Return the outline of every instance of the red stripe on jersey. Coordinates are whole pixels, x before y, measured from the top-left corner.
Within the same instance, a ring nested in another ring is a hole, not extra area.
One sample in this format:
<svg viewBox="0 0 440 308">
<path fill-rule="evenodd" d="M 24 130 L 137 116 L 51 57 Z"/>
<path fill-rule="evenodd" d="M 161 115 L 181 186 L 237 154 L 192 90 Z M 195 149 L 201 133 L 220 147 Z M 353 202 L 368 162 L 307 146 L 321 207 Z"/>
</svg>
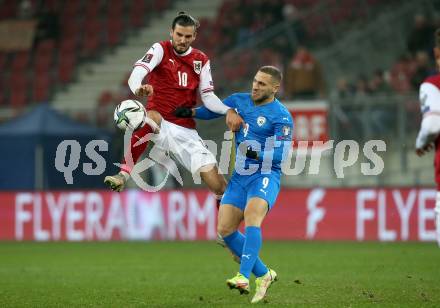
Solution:
<svg viewBox="0 0 440 308">
<path fill-rule="evenodd" d="M 141 63 L 137 63 L 133 66 L 140 66 L 144 68 L 149 72 L 147 73 L 150 73 L 150 69 L 145 65 L 144 65 Z"/>
<path fill-rule="evenodd" d="M 212 86 L 211 88 L 207 88 L 201 91 L 203 93 L 211 92 L 215 90 L 214 89 Z"/>
<path fill-rule="evenodd" d="M 435 74 L 437 75 L 433 75 L 428 77 L 423 81 L 425 82 L 433 84 L 435 86 L 440 89 L 440 74 Z"/>
</svg>

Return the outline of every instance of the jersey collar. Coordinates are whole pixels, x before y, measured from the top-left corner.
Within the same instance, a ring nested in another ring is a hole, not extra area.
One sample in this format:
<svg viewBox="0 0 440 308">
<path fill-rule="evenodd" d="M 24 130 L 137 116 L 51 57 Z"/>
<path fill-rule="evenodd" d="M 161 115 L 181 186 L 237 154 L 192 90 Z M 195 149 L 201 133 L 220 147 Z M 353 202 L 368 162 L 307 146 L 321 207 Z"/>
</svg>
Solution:
<svg viewBox="0 0 440 308">
<path fill-rule="evenodd" d="M 264 106 L 277 102 L 277 98 L 273 98 L 275 99 L 271 101 L 263 104 L 258 105 L 256 104 L 255 103 L 251 98 L 251 100 L 254 107 L 260 107 Z"/>
</svg>

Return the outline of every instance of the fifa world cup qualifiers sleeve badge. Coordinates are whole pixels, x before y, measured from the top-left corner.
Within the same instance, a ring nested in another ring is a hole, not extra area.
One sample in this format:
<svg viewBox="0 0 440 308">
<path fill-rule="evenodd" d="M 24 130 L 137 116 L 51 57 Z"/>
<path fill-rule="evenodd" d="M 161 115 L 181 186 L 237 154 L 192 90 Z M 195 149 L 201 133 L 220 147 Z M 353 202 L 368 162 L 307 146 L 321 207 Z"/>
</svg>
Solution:
<svg viewBox="0 0 440 308">
<path fill-rule="evenodd" d="M 150 63 L 151 59 L 153 58 L 153 54 L 147 53 L 142 59 L 141 61 L 146 63 Z"/>
</svg>

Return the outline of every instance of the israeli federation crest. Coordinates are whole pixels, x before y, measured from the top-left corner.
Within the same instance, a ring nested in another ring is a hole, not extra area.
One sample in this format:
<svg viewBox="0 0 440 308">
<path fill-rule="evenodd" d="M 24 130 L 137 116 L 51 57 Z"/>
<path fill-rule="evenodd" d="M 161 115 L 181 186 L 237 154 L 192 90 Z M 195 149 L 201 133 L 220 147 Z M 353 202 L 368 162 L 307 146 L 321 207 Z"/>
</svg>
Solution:
<svg viewBox="0 0 440 308">
<path fill-rule="evenodd" d="M 259 127 L 260 125 L 260 127 L 264 125 L 266 121 L 266 118 L 262 116 L 259 116 L 257 119 L 257 123 Z"/>
<path fill-rule="evenodd" d="M 282 130 L 283 132 L 283 136 L 288 136 L 290 133 L 290 127 L 288 126 L 284 126 Z"/>
<path fill-rule="evenodd" d="M 194 62 L 193 60 L 194 69 L 195 73 L 199 74 L 201 73 L 202 65 L 202 61 L 199 61 L 195 60 Z"/>
</svg>

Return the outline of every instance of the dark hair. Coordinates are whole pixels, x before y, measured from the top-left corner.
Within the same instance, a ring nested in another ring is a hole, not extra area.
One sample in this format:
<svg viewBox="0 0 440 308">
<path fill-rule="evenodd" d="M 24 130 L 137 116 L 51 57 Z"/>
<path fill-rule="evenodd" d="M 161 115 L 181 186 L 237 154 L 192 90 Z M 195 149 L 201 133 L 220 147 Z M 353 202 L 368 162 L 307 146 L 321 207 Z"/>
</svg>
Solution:
<svg viewBox="0 0 440 308">
<path fill-rule="evenodd" d="M 440 28 L 438 28 L 435 32 L 434 40 L 435 42 L 435 47 L 440 48 Z"/>
<path fill-rule="evenodd" d="M 279 83 L 281 83 L 283 77 L 281 72 L 277 67 L 273 66 L 262 66 L 264 67 L 260 67 L 258 71 L 271 75 L 272 78 Z"/>
<path fill-rule="evenodd" d="M 180 11 L 177 16 L 173 19 L 172 24 L 172 28 L 174 31 L 176 24 L 177 24 L 184 27 L 189 26 L 193 26 L 196 31 L 199 26 L 199 21 L 190 15 L 183 11 Z"/>
</svg>

